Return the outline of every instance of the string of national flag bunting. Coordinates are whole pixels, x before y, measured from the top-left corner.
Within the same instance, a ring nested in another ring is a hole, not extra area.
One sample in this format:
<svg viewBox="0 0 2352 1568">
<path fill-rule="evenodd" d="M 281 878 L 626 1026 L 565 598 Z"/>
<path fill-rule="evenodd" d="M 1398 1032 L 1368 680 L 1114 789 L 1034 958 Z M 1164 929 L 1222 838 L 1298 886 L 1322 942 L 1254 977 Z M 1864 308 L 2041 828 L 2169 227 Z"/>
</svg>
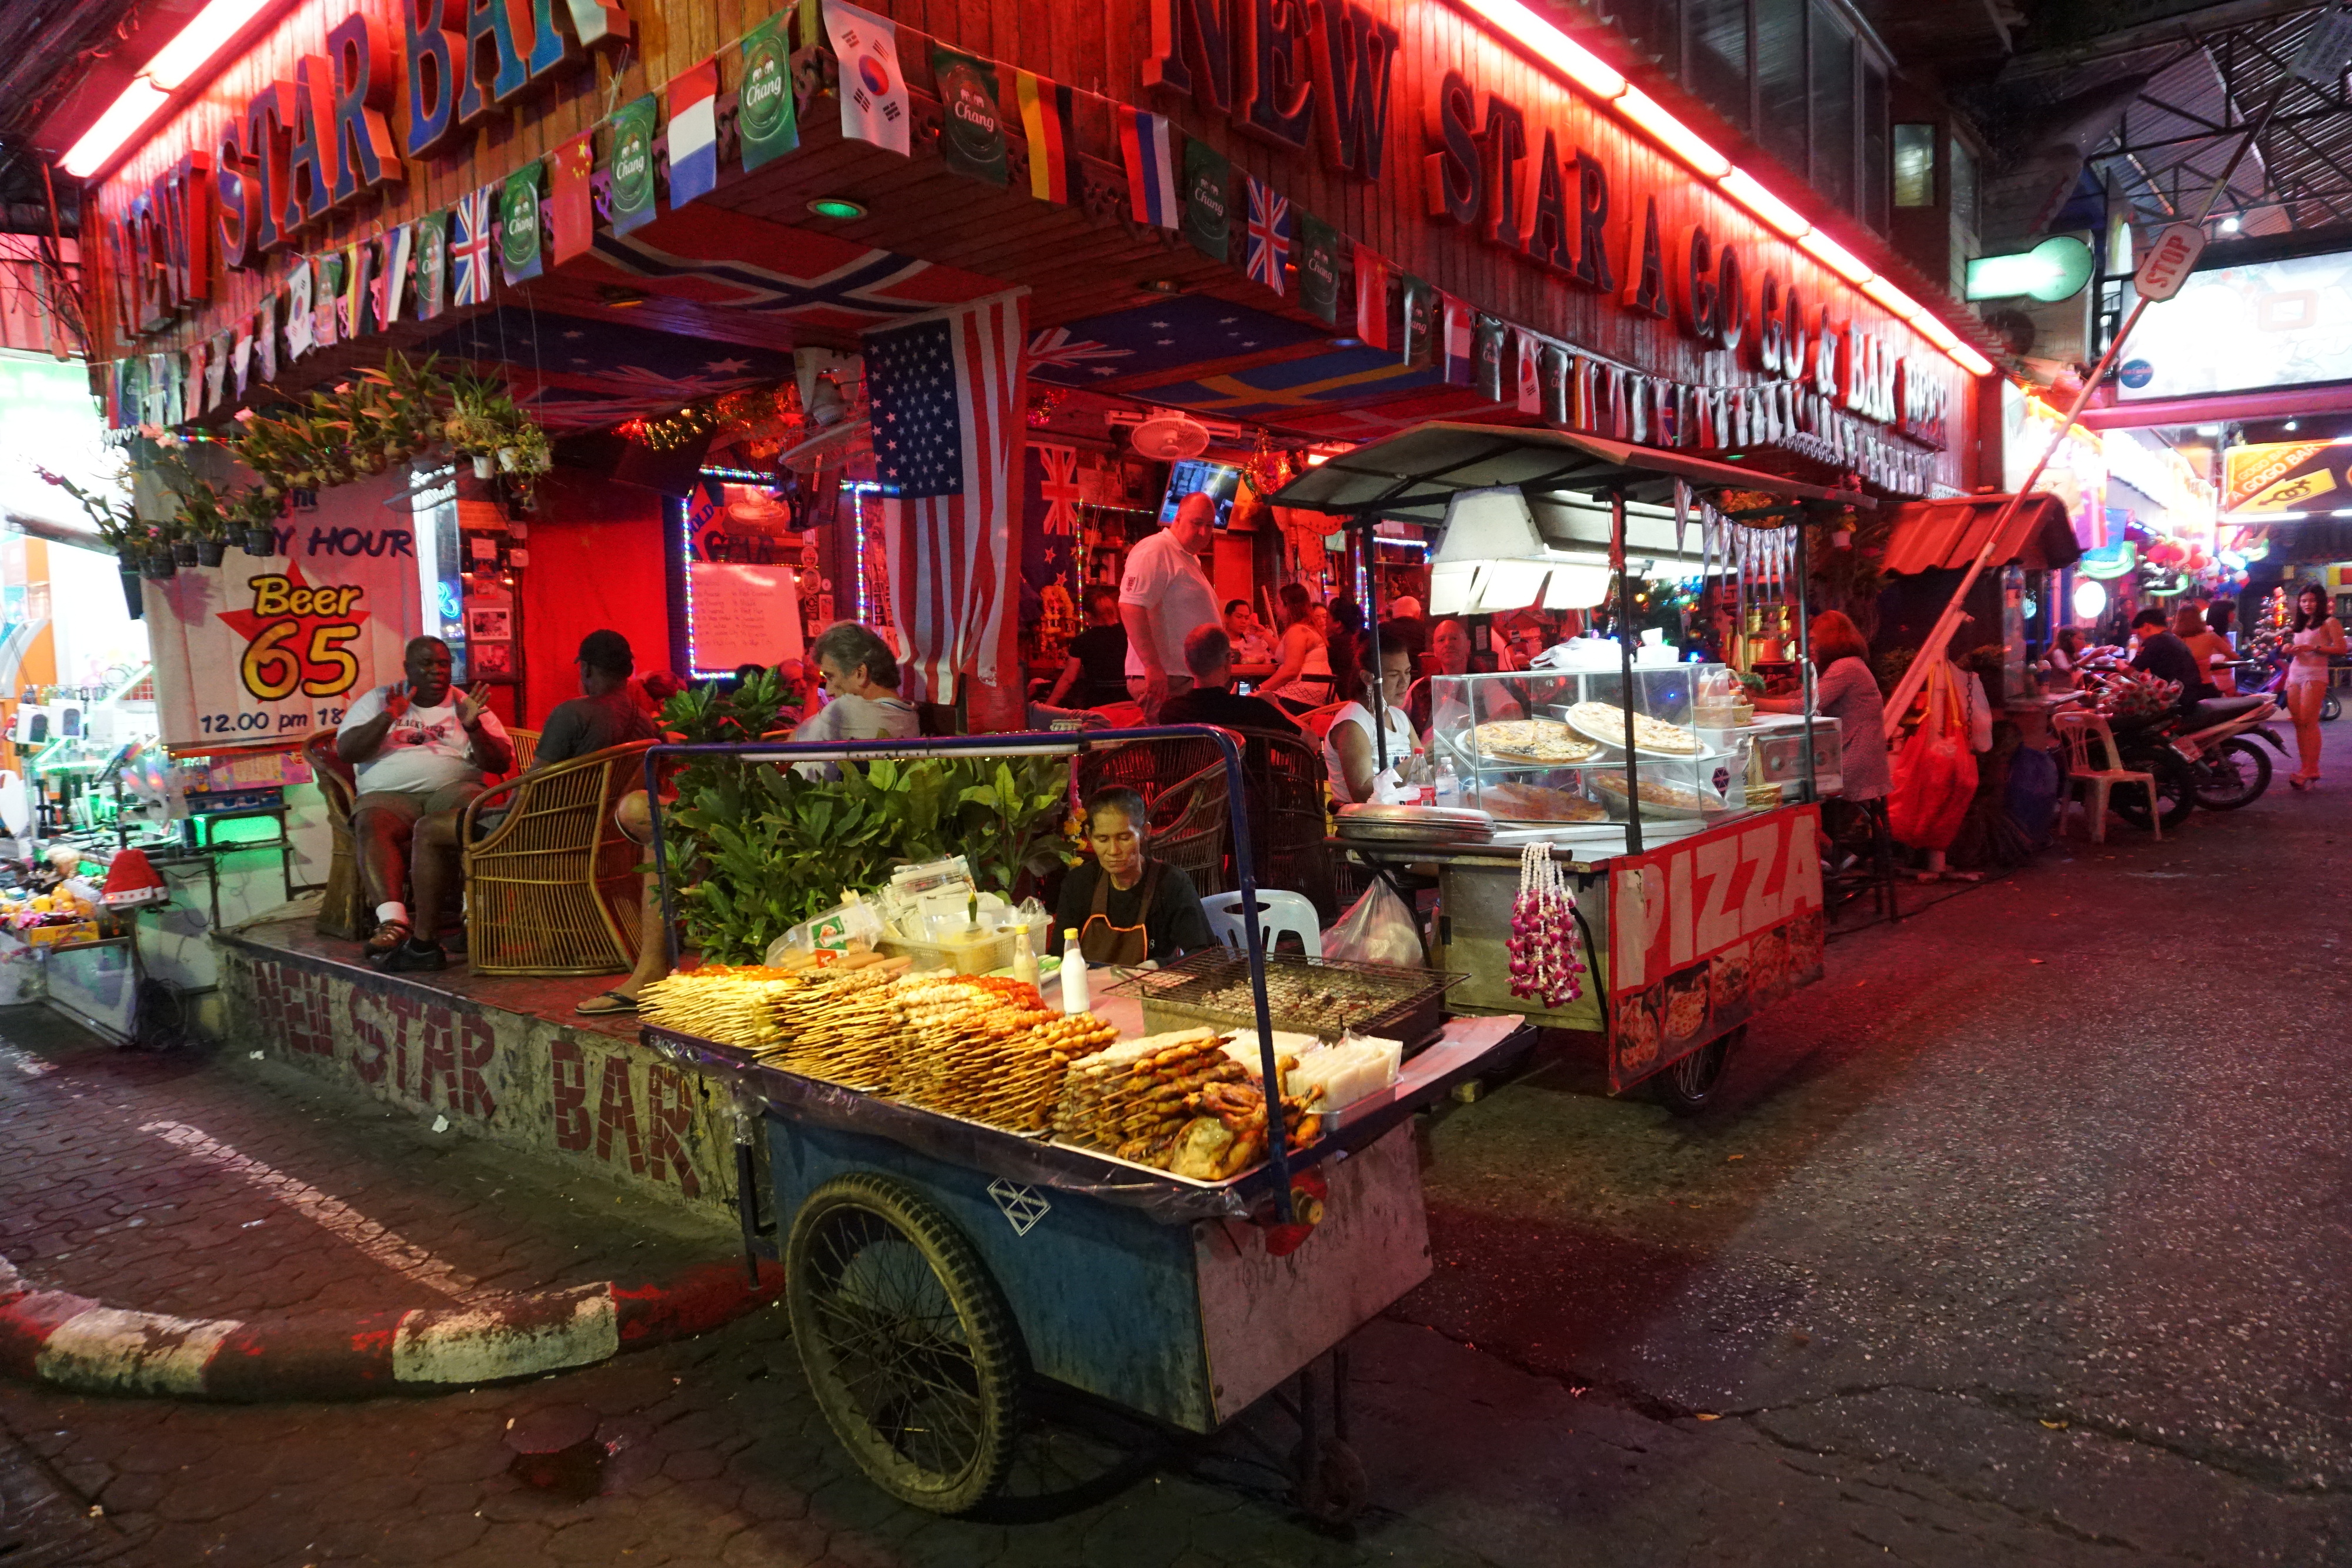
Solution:
<svg viewBox="0 0 2352 1568">
<path fill-rule="evenodd" d="M 176 424 L 245 400 L 253 382 L 318 350 L 491 300 L 498 278 L 513 287 L 592 250 L 598 212 L 616 235 L 643 227 L 660 209 L 656 165 L 665 167 L 670 211 L 709 194 L 719 184 L 719 56 L 711 56 L 668 83 L 667 122 L 650 91 L 509 175 L 462 195 L 450 206 L 296 264 L 252 317 L 185 350 L 113 360 L 98 375 L 110 426 Z M 1859 470 L 1874 482 L 1916 493 L 1937 487 L 1932 454 L 1885 439 L 1801 379 L 1742 388 L 1696 386 L 1643 374 L 1502 319 L 1402 269 L 1245 172 L 1239 263 L 1246 277 L 1337 329 L 1349 311 L 1360 343 L 1548 423 L 1647 444 L 1705 447 L 1774 444 Z M 1023 125 L 1030 194 L 1059 205 L 1083 203 L 1075 111 L 1080 95 L 1106 106 L 1116 131 L 1134 223 L 1175 231 L 1213 260 L 1234 261 L 1230 160 L 1159 114 L 932 42 L 929 56 L 944 110 L 937 151 L 956 172 L 1003 188 L 1010 181 L 1003 99 L 1009 98 Z M 736 41 L 743 68 L 734 119 L 743 174 L 798 148 L 797 102 L 823 78 L 811 66 L 819 24 L 837 59 L 842 134 L 910 156 L 913 123 L 895 23 L 841 0 L 799 0 Z M 599 132 L 609 132 L 601 165 L 593 150 Z"/>
</svg>

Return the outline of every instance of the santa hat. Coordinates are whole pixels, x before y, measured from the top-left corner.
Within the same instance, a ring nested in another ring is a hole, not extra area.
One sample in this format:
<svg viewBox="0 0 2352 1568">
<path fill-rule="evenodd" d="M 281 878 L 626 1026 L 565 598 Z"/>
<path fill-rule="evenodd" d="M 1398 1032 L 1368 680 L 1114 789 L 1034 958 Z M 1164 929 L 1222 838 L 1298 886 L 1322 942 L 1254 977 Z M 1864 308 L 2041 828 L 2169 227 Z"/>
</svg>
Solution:
<svg viewBox="0 0 2352 1568">
<path fill-rule="evenodd" d="M 101 896 L 103 904 L 110 909 L 133 908 L 147 904 L 168 903 L 172 891 L 142 851 L 125 848 L 112 858 Z"/>
</svg>

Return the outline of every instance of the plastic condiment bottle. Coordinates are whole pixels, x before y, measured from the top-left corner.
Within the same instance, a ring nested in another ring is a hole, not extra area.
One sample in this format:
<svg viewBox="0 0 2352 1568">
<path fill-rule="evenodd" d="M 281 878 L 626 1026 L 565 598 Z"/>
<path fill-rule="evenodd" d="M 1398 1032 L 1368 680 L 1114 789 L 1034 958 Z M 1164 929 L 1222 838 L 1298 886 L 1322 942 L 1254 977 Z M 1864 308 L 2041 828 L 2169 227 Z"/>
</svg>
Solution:
<svg viewBox="0 0 2352 1568">
<path fill-rule="evenodd" d="M 1014 949 L 1012 960 L 1013 978 L 1034 986 L 1038 977 L 1038 968 L 1028 924 L 1021 923 L 1013 925 Z"/>
<path fill-rule="evenodd" d="M 1060 971 L 1062 1005 L 1066 1015 L 1081 1014 L 1089 1010 L 1088 980 L 1087 967 L 1080 946 L 1078 931 L 1073 927 L 1064 931 L 1065 948 Z"/>
</svg>

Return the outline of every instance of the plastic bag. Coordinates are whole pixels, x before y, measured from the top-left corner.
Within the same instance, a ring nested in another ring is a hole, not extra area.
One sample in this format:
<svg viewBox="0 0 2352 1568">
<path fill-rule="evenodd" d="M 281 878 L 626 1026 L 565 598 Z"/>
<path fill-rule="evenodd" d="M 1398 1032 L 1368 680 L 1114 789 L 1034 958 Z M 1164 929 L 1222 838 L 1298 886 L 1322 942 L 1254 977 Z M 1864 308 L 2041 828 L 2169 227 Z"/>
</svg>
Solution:
<svg viewBox="0 0 2352 1568">
<path fill-rule="evenodd" d="M 1324 937 L 1324 954 L 1328 958 L 1415 968 L 1425 967 L 1425 957 L 1412 911 L 1385 881 L 1373 883 Z"/>
<path fill-rule="evenodd" d="M 1888 804 L 1889 831 L 1897 842 L 1920 850 L 1948 850 L 1958 833 L 1974 795 L 1978 779 L 1978 762 L 1971 747 L 1967 717 L 1948 662 L 1940 659 L 1927 673 L 1923 694 L 1926 716 L 1893 760 Z"/>
</svg>

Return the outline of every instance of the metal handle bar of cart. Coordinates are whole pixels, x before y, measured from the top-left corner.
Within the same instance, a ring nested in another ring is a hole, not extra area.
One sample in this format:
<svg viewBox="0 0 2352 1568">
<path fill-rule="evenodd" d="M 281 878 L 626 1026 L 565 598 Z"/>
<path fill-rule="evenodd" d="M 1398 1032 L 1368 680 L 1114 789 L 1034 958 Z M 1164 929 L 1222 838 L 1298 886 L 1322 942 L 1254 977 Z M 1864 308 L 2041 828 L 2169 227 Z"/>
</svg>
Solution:
<svg viewBox="0 0 2352 1568">
<path fill-rule="evenodd" d="M 1221 752 L 1226 782 L 1235 873 L 1242 910 L 1255 910 L 1258 891 L 1252 862 L 1242 749 L 1230 731 L 1202 724 L 1081 732 L 1062 739 L 1037 733 L 940 737 L 890 742 L 661 744 L 649 748 L 644 758 L 646 786 L 670 968 L 676 970 L 679 958 L 676 905 L 663 827 L 658 774 L 660 758 L 726 756 L 751 761 L 852 761 L 916 759 L 937 756 L 1078 756 L 1097 747 L 1128 742 L 1181 738 L 1211 740 Z M 1243 920 L 1261 1060 L 1260 1085 L 1267 1099 L 1267 1147 L 1279 1217 L 1284 1224 L 1295 1223 L 1290 1189 L 1290 1155 L 1281 1101 L 1282 1086 L 1266 992 L 1265 935 L 1256 918 Z"/>
</svg>

